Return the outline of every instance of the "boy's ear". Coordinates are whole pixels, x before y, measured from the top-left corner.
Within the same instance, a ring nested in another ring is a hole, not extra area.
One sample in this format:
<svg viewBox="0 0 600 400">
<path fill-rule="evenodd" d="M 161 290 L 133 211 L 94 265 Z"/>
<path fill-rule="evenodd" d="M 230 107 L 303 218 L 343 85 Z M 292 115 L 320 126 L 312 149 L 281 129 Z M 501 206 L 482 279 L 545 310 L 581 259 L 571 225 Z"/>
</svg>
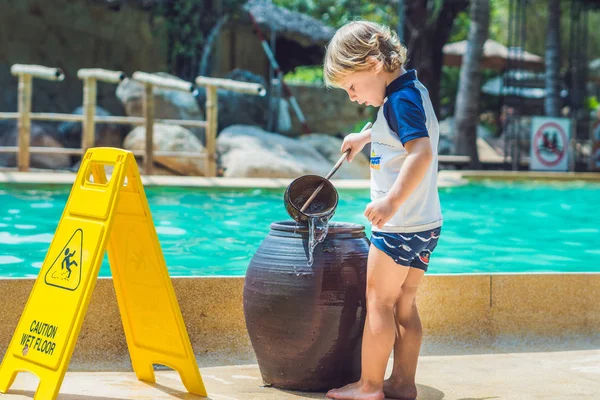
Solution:
<svg viewBox="0 0 600 400">
<path fill-rule="evenodd" d="M 372 67 L 375 73 L 378 73 L 382 71 L 383 69 L 383 62 L 379 60 L 375 57 L 373 56 L 369 56 L 368 58 L 367 56 L 367 61 Z"/>
</svg>

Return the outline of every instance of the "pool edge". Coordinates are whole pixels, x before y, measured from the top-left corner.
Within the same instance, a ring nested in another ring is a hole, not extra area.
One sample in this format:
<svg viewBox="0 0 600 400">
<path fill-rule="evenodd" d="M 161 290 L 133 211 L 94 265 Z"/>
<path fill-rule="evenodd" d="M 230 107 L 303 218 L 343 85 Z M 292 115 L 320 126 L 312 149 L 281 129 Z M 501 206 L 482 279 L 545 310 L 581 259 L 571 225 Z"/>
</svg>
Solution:
<svg viewBox="0 0 600 400">
<path fill-rule="evenodd" d="M 600 173 L 586 172 L 546 172 L 524 171 L 481 171 L 441 170 L 438 175 L 438 187 L 445 187 L 461 186 L 471 181 L 490 179 L 495 180 L 543 180 L 566 181 L 576 180 L 591 182 L 600 182 Z M 142 181 L 145 186 L 224 188 L 250 188 L 279 189 L 286 188 L 293 178 L 227 178 L 221 177 L 213 178 L 190 176 L 155 176 L 142 176 Z M 24 172 L 0 171 L 0 183 L 15 184 L 43 184 L 72 185 L 76 177 L 76 173 L 66 172 Z M 369 189 L 370 183 L 369 179 L 333 179 L 332 181 L 337 188 L 344 189 Z"/>
</svg>

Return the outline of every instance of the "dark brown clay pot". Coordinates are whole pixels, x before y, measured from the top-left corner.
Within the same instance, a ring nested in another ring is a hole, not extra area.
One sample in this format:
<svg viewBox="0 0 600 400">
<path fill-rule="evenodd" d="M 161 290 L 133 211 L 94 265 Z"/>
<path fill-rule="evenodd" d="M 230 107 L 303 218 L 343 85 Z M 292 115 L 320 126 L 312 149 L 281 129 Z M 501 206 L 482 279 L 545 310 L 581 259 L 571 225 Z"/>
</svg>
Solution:
<svg viewBox="0 0 600 400">
<path fill-rule="evenodd" d="M 308 228 L 291 221 L 271 223 L 271 230 L 253 257 L 247 270 L 244 289 L 244 311 L 247 329 L 255 352 L 264 382 L 279 388 L 309 391 L 323 391 L 350 383 L 360 378 L 360 362 L 361 340 L 366 312 L 365 299 L 367 260 L 369 244 L 362 225 L 330 222 L 327 238 L 315 248 L 313 266 L 308 267 Z"/>
</svg>

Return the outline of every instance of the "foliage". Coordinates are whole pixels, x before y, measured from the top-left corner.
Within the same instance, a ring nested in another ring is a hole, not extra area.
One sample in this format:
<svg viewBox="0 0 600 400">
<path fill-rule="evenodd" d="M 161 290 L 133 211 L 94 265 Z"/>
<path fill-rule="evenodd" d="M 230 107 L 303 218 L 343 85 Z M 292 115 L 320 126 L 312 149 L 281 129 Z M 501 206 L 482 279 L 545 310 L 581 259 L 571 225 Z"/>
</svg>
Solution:
<svg viewBox="0 0 600 400">
<path fill-rule="evenodd" d="M 586 106 L 588 110 L 593 111 L 599 108 L 600 106 L 600 102 L 599 102 L 597 97 L 595 96 L 591 96 L 586 98 Z"/>
<path fill-rule="evenodd" d="M 321 66 L 301 66 L 303 67 L 298 67 L 293 71 L 286 74 L 284 78 L 286 82 L 301 83 L 323 83 L 323 71 Z"/>
<path fill-rule="evenodd" d="M 359 17 L 363 19 L 390 24 L 390 17 L 395 15 L 396 0 L 367 1 L 362 0 L 273 0 L 274 4 L 285 7 L 289 9 L 309 15 L 333 27 L 338 27 Z"/>
</svg>

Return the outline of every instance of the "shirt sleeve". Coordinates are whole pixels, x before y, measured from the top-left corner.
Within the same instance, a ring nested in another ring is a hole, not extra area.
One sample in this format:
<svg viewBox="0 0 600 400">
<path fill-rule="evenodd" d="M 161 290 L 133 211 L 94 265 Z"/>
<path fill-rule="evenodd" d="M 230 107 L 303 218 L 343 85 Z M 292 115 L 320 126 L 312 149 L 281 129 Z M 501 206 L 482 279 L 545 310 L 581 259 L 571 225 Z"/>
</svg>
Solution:
<svg viewBox="0 0 600 400">
<path fill-rule="evenodd" d="M 395 95 L 390 96 L 384 105 L 384 115 L 390 128 L 398 137 L 403 145 L 412 140 L 423 137 L 429 137 L 426 125 L 426 118 L 421 99 L 414 96 L 401 95 L 398 93 Z"/>
</svg>

